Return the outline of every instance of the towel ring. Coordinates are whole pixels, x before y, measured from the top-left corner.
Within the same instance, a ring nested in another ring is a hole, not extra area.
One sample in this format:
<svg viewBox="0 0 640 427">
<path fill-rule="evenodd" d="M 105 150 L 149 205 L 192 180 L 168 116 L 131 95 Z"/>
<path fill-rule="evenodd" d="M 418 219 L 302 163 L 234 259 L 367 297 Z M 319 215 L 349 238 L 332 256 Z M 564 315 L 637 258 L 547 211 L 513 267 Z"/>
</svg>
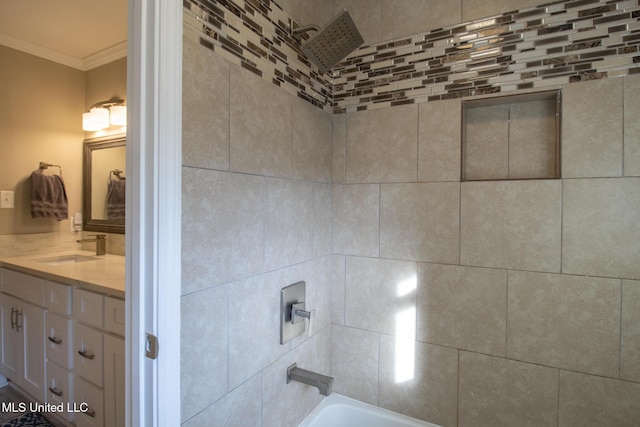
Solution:
<svg viewBox="0 0 640 427">
<path fill-rule="evenodd" d="M 39 168 L 43 170 L 47 169 L 49 167 L 57 167 L 59 170 L 59 175 L 62 176 L 62 167 L 59 165 L 52 164 L 44 162 L 40 161 L 42 162 L 39 162 Z"/>
</svg>

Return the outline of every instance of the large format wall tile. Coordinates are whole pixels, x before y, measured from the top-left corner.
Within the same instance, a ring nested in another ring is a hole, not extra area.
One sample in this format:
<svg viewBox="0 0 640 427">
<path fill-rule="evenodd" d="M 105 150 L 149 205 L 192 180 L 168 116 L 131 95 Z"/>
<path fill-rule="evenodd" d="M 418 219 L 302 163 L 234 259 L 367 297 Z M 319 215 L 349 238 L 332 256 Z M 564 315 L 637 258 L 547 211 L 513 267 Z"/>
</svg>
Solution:
<svg viewBox="0 0 640 427">
<path fill-rule="evenodd" d="M 292 177 L 293 145 L 292 141 L 293 129 L 292 119 L 293 105 L 291 96 L 273 85 L 258 78 L 250 72 L 232 64 L 231 78 L 230 127 L 231 131 L 230 154 L 230 170 L 279 177 Z"/>
<path fill-rule="evenodd" d="M 415 340 L 416 299 L 417 277 L 417 266 L 415 262 L 389 260 L 370 258 L 346 257 L 346 272 L 345 325 L 367 330 L 393 335 L 403 335 Z"/>
<path fill-rule="evenodd" d="M 343 8 L 348 10 L 364 40 L 364 45 L 368 45 L 381 41 L 381 24 L 380 5 L 382 0 L 334 0 L 334 13 L 338 14 Z"/>
<path fill-rule="evenodd" d="M 458 366 L 458 353 L 456 349 L 427 344 L 402 338 L 380 335 L 380 355 L 379 406 L 397 412 L 444 426 L 452 426 L 456 424 L 457 414 Z"/>
<path fill-rule="evenodd" d="M 304 419 L 321 401 L 322 397 L 316 388 L 295 381 L 287 384 L 286 379 L 287 368 L 295 363 L 302 369 L 312 370 L 313 346 L 311 341 L 307 341 L 282 357 L 263 370 L 263 406 L 261 427 L 298 426 Z M 320 372 L 325 375 L 329 372 Z"/>
<path fill-rule="evenodd" d="M 182 199 L 182 290 L 183 294 L 252 275 L 261 272 L 263 268 L 264 246 L 264 205 L 265 189 L 264 178 L 239 174 L 187 168 L 183 168 Z"/>
<path fill-rule="evenodd" d="M 462 182 L 461 203 L 460 263 L 466 265 L 554 272 L 560 272 L 561 232 L 561 214 L 562 184 L 560 180 L 533 180 L 529 181 Z"/>
<path fill-rule="evenodd" d="M 332 251 L 332 198 L 331 184 L 315 184 L 314 189 L 314 256 L 321 256 L 330 255 Z"/>
<path fill-rule="evenodd" d="M 462 11 L 462 21 L 473 20 L 490 16 L 509 10 L 514 10 L 534 6 L 540 4 L 539 0 L 493 0 L 489 2 L 482 0 L 464 0 Z"/>
<path fill-rule="evenodd" d="M 346 138 L 347 114 L 341 115 L 333 115 L 333 124 L 332 135 L 333 139 L 332 158 L 332 184 L 342 184 L 346 183 Z"/>
<path fill-rule="evenodd" d="M 620 178 L 618 179 L 594 179 L 564 180 L 563 203 L 563 234 L 562 267 L 564 273 L 635 279 L 640 278 L 640 206 L 640 178 Z"/>
<path fill-rule="evenodd" d="M 640 117 L 640 75 L 633 75 L 624 78 L 624 176 L 640 176 L 640 120 L 637 119 Z"/>
<path fill-rule="evenodd" d="M 380 190 L 379 185 L 368 184 L 360 185 L 334 185 L 332 190 L 333 220 L 333 252 L 339 254 L 367 256 L 379 256 L 379 196 Z"/>
<path fill-rule="evenodd" d="M 229 329 L 229 388 L 235 388 L 292 349 L 290 343 L 280 345 L 280 327 L 279 318 L 280 292 L 281 288 L 298 280 L 293 278 L 286 279 L 287 271 L 283 270 L 277 272 L 261 275 L 230 284 L 229 307 L 230 312 Z"/>
<path fill-rule="evenodd" d="M 441 345 L 483 353 L 504 356 L 506 351 L 506 315 L 507 273 L 503 270 L 432 264 L 419 264 L 417 330 L 418 340 Z"/>
<path fill-rule="evenodd" d="M 553 274 L 510 271 L 508 281 L 507 357 L 539 364 L 610 377 L 617 377 L 618 373 L 620 351 L 620 315 L 621 281 L 617 279 L 607 279 Z"/>
<path fill-rule="evenodd" d="M 247 427 L 253 427 L 261 425 L 262 413 L 262 372 L 243 384 L 183 424 L 183 427 L 222 426 Z"/>
<path fill-rule="evenodd" d="M 306 180 L 326 183 L 331 182 L 332 172 L 332 115 L 304 101 L 297 99 L 294 102 L 293 119 L 293 177 Z"/>
<path fill-rule="evenodd" d="M 418 105 L 410 105 L 393 108 L 352 113 L 347 116 L 346 167 L 346 179 L 348 183 L 414 182 L 417 180 L 417 147 Z"/>
<path fill-rule="evenodd" d="M 458 426 L 463 427 L 488 426 L 502 427 L 523 426 L 557 426 L 558 374 L 556 369 L 468 352 L 460 352 L 459 383 L 459 413 Z"/>
<path fill-rule="evenodd" d="M 425 28 L 440 28 L 460 22 L 462 2 L 446 0 L 383 0 L 381 3 L 381 40 L 391 40 L 423 32 Z"/>
<path fill-rule="evenodd" d="M 378 334 L 362 330 L 335 325 L 332 325 L 332 375 L 335 379 L 332 391 L 358 400 L 376 405 L 378 400 L 378 373 L 379 351 Z"/>
<path fill-rule="evenodd" d="M 417 184 L 381 184 L 380 205 L 380 257 L 430 262 L 459 263 L 459 183 L 421 183 Z"/>
<path fill-rule="evenodd" d="M 430 182 L 437 181 L 459 181 L 461 164 L 460 155 L 461 127 L 460 123 L 461 111 L 461 104 L 458 99 L 431 103 L 424 103 L 419 105 L 419 133 L 418 162 L 418 180 Z"/>
<path fill-rule="evenodd" d="M 345 319 L 346 270 L 346 257 L 339 255 L 331 255 L 331 320 L 333 324 L 344 325 Z"/>
<path fill-rule="evenodd" d="M 314 253 L 314 184 L 309 182 L 283 179 L 267 178 L 266 183 L 265 257 L 265 270 L 268 271 L 305 261 L 312 258 Z"/>
<path fill-rule="evenodd" d="M 622 97 L 623 79 L 605 79 L 578 83 L 564 86 L 563 93 L 562 152 L 562 174 L 563 178 L 584 177 L 616 177 L 622 175 L 623 148 L 623 104 Z"/>
<path fill-rule="evenodd" d="M 620 376 L 623 379 L 640 382 L 640 281 L 623 280 L 622 297 L 621 357 Z"/>
<path fill-rule="evenodd" d="M 183 165 L 197 167 L 226 170 L 229 166 L 229 66 L 228 62 L 216 55 L 208 54 L 207 50 L 188 39 L 184 40 L 183 60 L 182 147 Z M 207 73 L 202 72 L 207 69 Z"/>
<path fill-rule="evenodd" d="M 183 421 L 193 416 L 227 393 L 228 363 L 228 323 L 229 315 L 227 286 L 220 286 L 181 297 L 181 376 L 181 416 Z"/>
<path fill-rule="evenodd" d="M 640 419 L 640 384 L 570 372 L 560 371 L 559 418 L 559 425 L 563 427 L 598 427 L 602 426 L 631 427 L 637 426 Z"/>
</svg>

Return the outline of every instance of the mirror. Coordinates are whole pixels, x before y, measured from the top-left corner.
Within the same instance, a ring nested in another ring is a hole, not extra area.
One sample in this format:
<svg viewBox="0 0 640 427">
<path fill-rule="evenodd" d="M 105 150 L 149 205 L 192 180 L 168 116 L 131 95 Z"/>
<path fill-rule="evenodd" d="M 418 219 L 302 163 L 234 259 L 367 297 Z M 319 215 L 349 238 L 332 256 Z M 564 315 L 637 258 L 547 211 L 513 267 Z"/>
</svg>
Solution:
<svg viewBox="0 0 640 427">
<path fill-rule="evenodd" d="M 119 135 L 85 140 L 84 147 L 83 194 L 83 230 L 124 234 L 125 230 L 126 139 L 125 135 Z"/>
</svg>

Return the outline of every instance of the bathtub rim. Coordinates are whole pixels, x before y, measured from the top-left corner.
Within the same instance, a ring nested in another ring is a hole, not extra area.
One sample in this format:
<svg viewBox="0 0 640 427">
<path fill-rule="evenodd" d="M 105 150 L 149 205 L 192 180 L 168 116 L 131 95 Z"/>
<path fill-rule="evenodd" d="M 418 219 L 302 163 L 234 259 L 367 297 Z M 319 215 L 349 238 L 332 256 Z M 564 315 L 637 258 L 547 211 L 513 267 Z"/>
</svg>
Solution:
<svg viewBox="0 0 640 427">
<path fill-rule="evenodd" d="M 308 427 L 308 425 L 313 419 L 316 416 L 326 408 L 331 405 L 335 405 L 344 404 L 349 406 L 353 406 L 362 410 L 368 411 L 379 412 L 393 417 L 397 417 L 404 420 L 412 420 L 418 423 L 419 426 L 424 427 L 441 427 L 439 425 L 415 418 L 381 407 L 354 399 L 335 392 L 324 398 L 298 425 L 298 427 Z"/>
</svg>

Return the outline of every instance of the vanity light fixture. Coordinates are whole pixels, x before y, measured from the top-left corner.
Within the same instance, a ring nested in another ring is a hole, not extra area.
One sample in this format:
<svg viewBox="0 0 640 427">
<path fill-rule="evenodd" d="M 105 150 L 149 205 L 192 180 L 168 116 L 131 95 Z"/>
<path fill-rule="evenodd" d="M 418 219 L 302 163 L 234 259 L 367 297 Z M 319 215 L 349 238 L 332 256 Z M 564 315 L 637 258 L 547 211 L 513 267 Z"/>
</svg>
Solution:
<svg viewBox="0 0 640 427">
<path fill-rule="evenodd" d="M 126 126 L 127 122 L 126 106 L 124 104 L 124 100 L 118 97 L 114 97 L 109 100 L 96 103 L 90 108 L 89 112 L 85 112 L 82 116 L 83 128 L 84 131 L 97 131 L 105 129 L 111 125 L 116 126 Z"/>
</svg>

